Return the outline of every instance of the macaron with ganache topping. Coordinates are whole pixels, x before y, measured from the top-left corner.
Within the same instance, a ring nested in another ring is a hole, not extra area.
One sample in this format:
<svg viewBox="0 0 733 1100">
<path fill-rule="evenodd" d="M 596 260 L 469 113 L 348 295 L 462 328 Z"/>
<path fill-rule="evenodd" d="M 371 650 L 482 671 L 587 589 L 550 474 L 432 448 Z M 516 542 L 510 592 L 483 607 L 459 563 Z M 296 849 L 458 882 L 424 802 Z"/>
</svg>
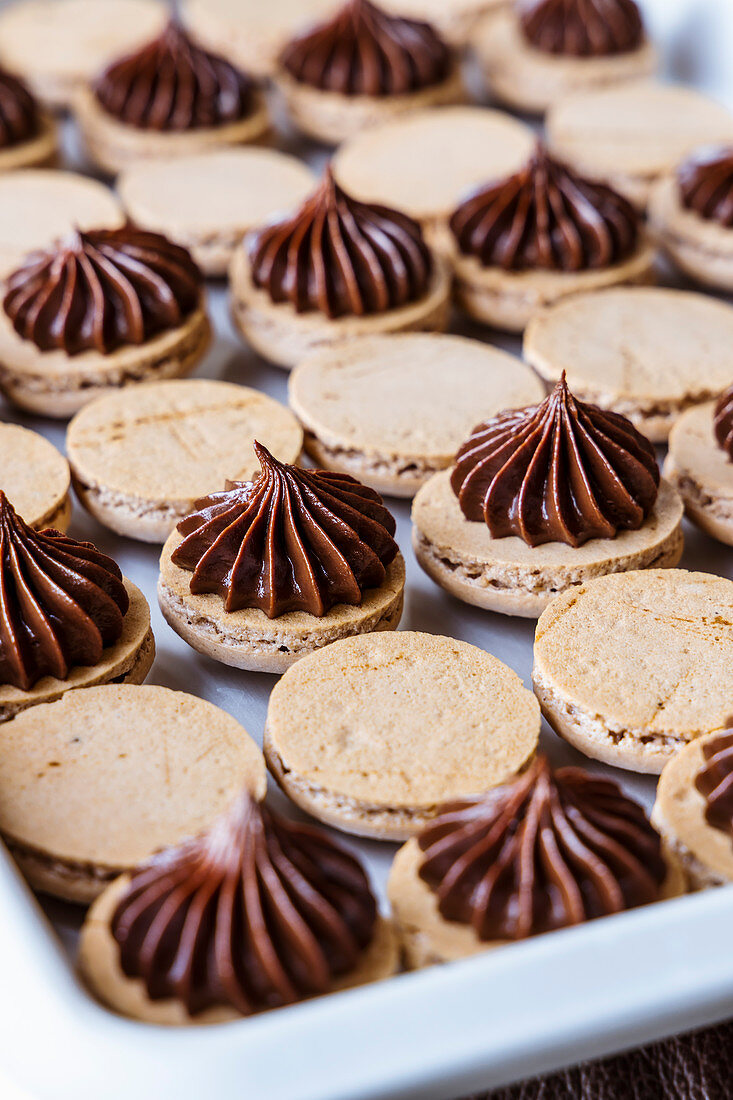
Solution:
<svg viewBox="0 0 733 1100">
<path fill-rule="evenodd" d="M 258 746 L 235 719 L 206 700 L 161 686 L 110 684 L 67 693 L 60 701 L 30 709 L 2 727 L 0 762 L 0 834 L 31 885 L 38 891 L 88 905 L 108 884 L 162 848 L 182 842 L 208 827 L 244 787 L 256 800 L 264 797 L 266 785 L 264 761 Z"/>
<path fill-rule="evenodd" d="M 623 793 L 616 783 L 572 766 L 553 770 L 542 756 L 517 777 L 476 799 L 450 803 L 395 855 L 387 888 L 405 960 L 410 969 L 456 960 L 498 947 L 685 893 L 685 878 L 674 856 L 668 853 L 641 806 Z"/>
<path fill-rule="evenodd" d="M 40 107 L 36 99 L 24 81 L 0 66 L 0 173 L 18 169 L 48 166 L 55 162 L 57 154 L 57 140 L 55 123 Z"/>
<path fill-rule="evenodd" d="M 683 551 L 682 502 L 676 490 L 660 478 L 654 447 L 625 417 L 579 401 L 569 390 L 564 374 L 551 394 L 539 405 L 504 411 L 476 427 L 457 453 L 453 469 L 436 474 L 419 490 L 412 507 L 413 545 L 419 564 L 436 583 L 461 600 L 492 611 L 536 618 L 559 591 L 570 590 L 594 577 L 626 570 L 676 565 Z"/>
<path fill-rule="evenodd" d="M 18 514 L 0 489 L 0 722 L 5 722 L 27 708 L 56 700 L 71 690 L 111 682 L 142 683 L 153 662 L 155 650 L 148 605 L 138 588 L 123 577 L 116 563 L 88 542 L 79 542 L 53 529 L 36 532 Z"/>
<path fill-rule="evenodd" d="M 115 1010 L 152 1024 L 201 1025 L 231 1020 L 390 976 L 399 965 L 396 938 L 389 922 L 380 916 L 363 866 L 323 830 L 291 822 L 245 794 L 239 794 L 206 831 L 176 847 L 161 852 L 110 885 L 90 909 L 81 933 L 79 960 L 80 972 L 98 998 Z"/>
<path fill-rule="evenodd" d="M 288 796 L 305 812 L 348 833 L 385 840 L 404 840 L 423 827 L 443 801 L 483 793 L 524 769 L 536 751 L 540 727 L 537 701 L 511 669 L 482 649 L 452 638 L 403 630 L 392 633 L 371 633 L 344 639 L 297 662 L 276 684 L 270 696 L 263 745 L 269 769 Z"/>
<path fill-rule="evenodd" d="M 0 388 L 7 398 L 25 410 L 53 417 L 68 417 L 99 395 L 136 382 L 179 377 L 190 372 L 209 346 L 210 326 L 205 310 L 203 276 L 187 251 L 161 235 L 127 225 L 115 230 L 74 231 L 45 250 L 33 253 L 7 278 L 0 320 Z"/>
<path fill-rule="evenodd" d="M 395 522 L 378 493 L 345 474 L 305 469 L 279 462 L 256 440 L 254 447 L 262 472 L 252 481 L 234 484 L 196 502 L 195 511 L 181 522 L 165 543 L 161 556 L 158 596 L 165 619 L 193 648 L 223 663 L 255 671 L 282 672 L 298 659 L 338 639 L 358 633 L 396 629 L 402 610 L 406 567 L 394 538 Z"/>
<path fill-rule="evenodd" d="M 656 51 L 646 35 L 639 5 L 633 0 L 520 0 L 503 8 L 481 21 L 471 42 L 483 67 L 490 90 L 497 99 L 516 110 L 541 115 L 550 105 L 568 94 L 615 84 L 651 75 L 657 67 Z"/>
<path fill-rule="evenodd" d="M 196 43 L 174 17 L 159 36 L 134 53 L 115 60 L 87 87 L 75 96 L 74 109 L 88 153 L 97 166 L 113 175 L 135 162 L 186 155 L 260 140 L 270 128 L 269 112 L 253 80 L 220 55 L 212 54 Z"/>
<path fill-rule="evenodd" d="M 367 126 L 419 108 L 462 102 L 464 93 L 458 57 L 431 24 L 388 12 L 369 0 L 348 0 L 328 21 L 306 29 L 290 41 L 281 53 L 275 78 L 292 120 L 300 131 L 320 141 L 336 144 Z"/>
<path fill-rule="evenodd" d="M 15 424 L 0 423 L 0 488 L 28 525 L 37 530 L 49 528 L 65 532 L 71 516 L 70 483 L 70 471 L 68 461 L 45 437 Z"/>
<path fill-rule="evenodd" d="M 536 312 L 570 295 L 619 284 L 653 281 L 654 249 L 645 237 L 640 218 L 629 202 L 606 185 L 587 180 L 555 160 L 541 146 L 518 173 L 491 183 L 465 198 L 451 215 L 445 247 L 454 267 L 456 303 L 472 318 L 503 330 L 521 332 Z"/>
<path fill-rule="evenodd" d="M 671 173 L 658 182 L 652 192 L 649 204 L 649 219 L 653 230 L 667 254 L 681 271 L 704 286 L 733 293 L 733 143 L 722 146 L 709 146 L 697 150 L 688 157 Z"/>
<path fill-rule="evenodd" d="M 355 201 L 337 184 L 329 167 L 320 186 L 293 215 L 252 232 L 235 254 L 230 270 L 233 318 L 245 339 L 263 356 L 281 366 L 292 367 L 313 351 L 353 337 L 408 331 L 441 331 L 447 326 L 451 280 L 443 260 L 431 252 L 416 221 L 396 210 Z"/>
</svg>

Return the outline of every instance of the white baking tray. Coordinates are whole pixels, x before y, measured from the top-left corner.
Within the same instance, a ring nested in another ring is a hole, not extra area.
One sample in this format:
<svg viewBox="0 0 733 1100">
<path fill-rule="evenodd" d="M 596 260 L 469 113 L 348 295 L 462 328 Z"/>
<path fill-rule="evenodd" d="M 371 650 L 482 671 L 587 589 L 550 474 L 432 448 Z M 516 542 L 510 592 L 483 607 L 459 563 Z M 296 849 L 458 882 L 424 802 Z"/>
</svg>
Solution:
<svg viewBox="0 0 733 1100">
<path fill-rule="evenodd" d="M 141 1100 L 175 1096 L 177 1100 L 360 1100 L 408 1097 L 446 1100 L 733 1016 L 733 890 L 726 888 L 664 903 L 486 953 L 478 957 L 215 1028 L 167 1030 L 120 1019 L 94 1002 L 74 976 L 73 957 L 81 913 L 75 907 L 49 901 L 39 908 L 0 845 L 0 1074 L 38 1100 Z M 76 504 L 70 534 L 97 542 L 145 592 L 151 605 L 158 654 L 149 681 L 204 696 L 231 713 L 259 740 L 274 677 L 233 670 L 197 655 L 171 631 L 156 608 L 157 548 L 121 539 L 97 525 Z M 402 628 L 452 635 L 480 646 L 511 665 L 530 686 L 534 623 L 485 613 L 449 598 L 419 570 L 411 552 L 408 504 L 389 501 L 398 519 L 398 540 L 406 558 L 408 585 Z M 646 7 L 652 29 L 665 50 L 668 72 L 733 103 L 733 0 L 648 0 Z M 217 334 L 216 344 L 197 374 L 254 386 L 285 402 L 287 375 L 252 356 L 231 329 L 223 286 L 211 286 L 209 296 Z M 687 527 L 683 566 L 733 576 L 733 553 Z M 393 845 L 347 840 L 366 862 L 381 898 L 394 849 Z M 64 425 L 17 415 L 0 398 L 0 418 L 32 426 L 63 448 Z M 611 774 L 650 808 L 655 781 L 591 764 L 593 770 Z M 555 762 L 589 763 L 544 728 L 541 744 Z M 275 788 L 269 797 L 296 813 Z M 518 341 L 502 343 L 517 352 Z"/>
</svg>

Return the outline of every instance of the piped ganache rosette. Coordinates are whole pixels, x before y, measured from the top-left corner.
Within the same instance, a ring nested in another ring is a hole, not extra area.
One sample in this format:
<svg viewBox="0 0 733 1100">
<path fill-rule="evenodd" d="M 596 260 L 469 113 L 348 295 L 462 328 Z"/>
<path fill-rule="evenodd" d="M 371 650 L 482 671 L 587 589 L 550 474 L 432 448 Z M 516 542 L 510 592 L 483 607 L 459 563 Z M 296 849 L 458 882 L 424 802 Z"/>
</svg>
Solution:
<svg viewBox="0 0 733 1100">
<path fill-rule="evenodd" d="M 712 732 L 687 743 L 665 766 L 659 781 L 652 819 L 685 871 L 691 888 L 699 889 L 733 882 L 733 729 L 729 728 Z"/>
<path fill-rule="evenodd" d="M 518 777 L 478 798 L 442 806 L 434 819 L 396 854 L 387 891 L 408 965 L 414 967 L 466 957 L 482 951 L 641 906 L 684 892 L 684 878 L 675 858 L 668 853 L 641 806 L 624 794 L 617 784 L 574 766 L 553 770 L 545 757 L 539 757 Z"/>
<path fill-rule="evenodd" d="M 728 292 L 733 291 L 733 145 L 707 147 L 697 150 L 681 163 L 674 172 L 659 181 L 652 192 L 649 207 L 650 221 L 666 252 L 680 270 L 703 285 Z"/>
<path fill-rule="evenodd" d="M 657 66 L 656 51 L 647 38 L 639 5 L 633 0 L 519 0 L 484 21 L 477 31 L 475 46 L 492 92 L 503 102 L 519 110 L 541 114 L 563 95 L 651 75 Z"/>
<path fill-rule="evenodd" d="M 431 24 L 389 13 L 369 0 L 348 0 L 334 17 L 294 38 L 281 53 L 276 79 L 285 98 L 291 117 L 300 130 L 315 138 L 335 145 L 366 126 L 418 108 L 460 102 L 464 95 L 457 56 Z"/>
<path fill-rule="evenodd" d="M 116 1010 L 143 1020 L 165 1024 L 207 1024 L 253 1014 L 391 975 L 397 968 L 397 942 L 390 926 L 380 915 L 362 864 L 320 828 L 293 823 L 243 793 L 205 833 L 175 848 L 162 851 L 130 874 L 117 879 L 91 908 L 81 933 L 80 970 L 98 996 Z"/>
<path fill-rule="evenodd" d="M 355 200 L 338 185 L 329 166 L 320 186 L 294 214 L 251 233 L 236 253 L 230 271 L 233 317 L 246 340 L 262 355 L 280 365 L 290 368 L 312 351 L 351 337 L 408 331 L 441 331 L 447 324 L 451 281 L 443 261 L 431 252 L 416 221 L 396 210 Z"/>
<path fill-rule="evenodd" d="M 459 450 L 453 468 L 435 475 L 419 491 L 413 505 L 413 544 L 420 565 L 437 583 L 462 600 L 490 610 L 531 617 L 538 616 L 555 594 L 604 573 L 676 565 L 682 553 L 682 503 L 676 489 L 660 478 L 653 446 L 624 416 L 578 400 L 570 393 L 564 375 L 541 405 L 502 412 L 479 425 Z"/>
<path fill-rule="evenodd" d="M 504 330 L 521 331 L 539 309 L 573 293 L 626 283 L 651 281 L 655 253 L 646 239 L 639 216 L 628 201 L 605 184 L 589 181 L 554 159 L 540 145 L 523 169 L 508 178 L 491 182 L 466 197 L 451 216 L 447 244 L 455 271 L 457 303 L 473 318 Z"/>
<path fill-rule="evenodd" d="M 254 443 L 262 473 L 251 482 L 232 483 L 224 490 L 197 501 L 194 512 L 180 523 L 163 548 L 158 592 L 161 608 L 170 625 L 195 649 L 227 664 L 252 670 L 282 672 L 298 658 L 340 638 L 369 631 L 395 629 L 402 613 L 405 565 L 394 538 L 395 521 L 376 492 L 346 474 L 301 468 L 277 461 L 261 444 Z"/>
<path fill-rule="evenodd" d="M 0 322 L 0 389 L 19 407 L 51 417 L 68 417 L 100 393 L 139 381 L 177 377 L 188 374 L 209 346 L 210 329 L 204 306 L 203 276 L 187 251 L 161 235 L 127 225 L 117 229 L 75 231 L 46 250 L 33 253 L 7 278 Z"/>
<path fill-rule="evenodd" d="M 135 162 L 207 151 L 213 148 L 236 145 L 261 139 L 269 128 L 269 116 L 260 91 L 253 80 L 220 55 L 208 51 L 195 41 L 174 17 L 159 36 L 136 51 L 113 61 L 90 86 L 76 96 L 75 109 L 89 154 L 100 168 L 114 174 Z"/>
<path fill-rule="evenodd" d="M 33 704 L 52 702 L 69 690 L 109 682 L 142 683 L 155 657 L 148 605 L 134 584 L 124 579 L 116 563 L 87 542 L 80 542 L 53 529 L 35 531 L 19 515 L 0 489 L 0 723 Z"/>
<path fill-rule="evenodd" d="M 23 168 L 49 166 L 55 161 L 57 150 L 56 128 L 53 121 L 41 108 L 25 82 L 17 76 L 0 67 L 0 172 Z"/>
</svg>

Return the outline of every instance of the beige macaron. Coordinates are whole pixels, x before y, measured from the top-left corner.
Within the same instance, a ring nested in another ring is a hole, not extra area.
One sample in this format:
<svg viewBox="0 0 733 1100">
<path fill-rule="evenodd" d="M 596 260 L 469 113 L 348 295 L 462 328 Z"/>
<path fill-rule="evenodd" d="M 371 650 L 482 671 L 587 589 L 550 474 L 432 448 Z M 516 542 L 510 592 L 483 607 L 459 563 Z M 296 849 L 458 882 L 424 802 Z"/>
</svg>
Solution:
<svg viewBox="0 0 733 1100">
<path fill-rule="evenodd" d="M 447 41 L 457 47 L 470 46 L 474 40 L 474 33 L 483 17 L 504 5 L 507 0 L 381 0 L 380 6 L 398 15 L 426 21 L 436 27 Z"/>
<path fill-rule="evenodd" d="M 569 386 L 580 399 L 623 414 L 654 443 L 665 442 L 677 417 L 687 408 L 717 396 L 730 382 L 732 374 L 733 306 L 700 294 L 663 288 L 614 288 L 595 294 L 585 294 L 560 303 L 537 316 L 527 328 L 524 340 L 524 358 L 549 382 L 555 382 L 565 370 Z"/>
<path fill-rule="evenodd" d="M 531 114 L 541 115 L 554 103 L 571 93 L 580 93 L 650 76 L 657 68 L 657 55 L 654 46 L 646 39 L 635 49 L 603 56 L 582 57 L 558 54 L 538 49 L 529 42 L 522 31 L 517 7 L 508 4 L 482 19 L 472 35 L 471 45 L 483 69 L 489 89 L 494 97 L 511 108 Z"/>
<path fill-rule="evenodd" d="M 701 735 L 724 726 L 730 714 L 733 695 L 733 581 L 710 574 L 672 569 L 628 572 L 595 579 L 556 596 L 539 619 L 535 636 L 533 683 L 544 714 L 556 732 L 586 755 L 633 771 L 657 773 L 678 750 Z"/>
<path fill-rule="evenodd" d="M 297 805 L 328 824 L 354 834 L 392 840 L 405 839 L 419 830 L 444 801 L 488 790 L 515 774 L 535 753 L 539 732 L 539 710 L 535 699 L 514 672 L 490 654 L 460 640 L 416 632 L 402 631 L 349 638 L 300 661 L 277 683 L 270 697 L 263 745 L 268 766 L 283 789 Z"/>
<path fill-rule="evenodd" d="M 733 114 L 721 104 L 690 88 L 647 81 L 631 81 L 609 88 L 586 90 L 567 96 L 551 107 L 546 120 L 548 145 L 555 155 L 591 178 L 603 179 L 642 210 L 646 207 L 653 184 L 662 176 L 671 171 L 684 156 L 697 146 L 727 142 L 733 138 Z"/>
<path fill-rule="evenodd" d="M 70 473 L 67 460 L 47 439 L 35 432 L 14 424 L 0 423 L 0 486 L 19 514 L 28 524 L 38 530 L 51 528 L 66 532 L 71 516 Z"/>
<path fill-rule="evenodd" d="M 651 229 L 668 256 L 681 271 L 704 286 L 733 293 L 733 229 L 683 206 L 676 174 L 669 174 L 658 181 L 652 190 L 649 202 L 648 212 Z"/>
<path fill-rule="evenodd" d="M 724 449 L 719 446 L 713 431 L 714 402 L 691 408 L 678 419 L 670 434 L 668 453 L 664 463 L 664 475 L 678 490 L 684 502 L 687 515 L 699 528 L 720 542 L 733 546 L 733 463 Z"/>
<path fill-rule="evenodd" d="M 124 617 L 121 636 L 116 642 L 104 648 L 101 659 L 97 664 L 89 666 L 77 666 L 71 669 L 67 678 L 63 680 L 47 675 L 26 691 L 9 684 L 0 684 L 0 723 L 4 723 L 30 708 L 52 703 L 81 688 L 87 689 L 113 683 L 140 685 L 146 679 L 155 658 L 155 642 L 150 623 L 150 610 L 145 596 L 129 579 L 123 578 L 129 601 L 129 607 Z"/>
<path fill-rule="evenodd" d="M 291 611 L 270 619 L 260 608 L 243 608 L 233 612 L 225 611 L 222 597 L 215 593 L 193 594 L 190 587 L 192 573 L 173 563 L 172 554 L 183 539 L 175 529 L 165 543 L 161 552 L 158 598 L 162 613 L 171 627 L 195 650 L 222 663 L 242 669 L 280 674 L 305 656 L 346 637 L 367 632 L 396 630 L 402 614 L 405 582 L 405 562 L 399 553 L 387 568 L 385 581 L 378 587 L 367 589 L 360 605 L 337 604 L 321 617 L 300 611 Z"/>
<path fill-rule="evenodd" d="M 319 466 L 350 474 L 384 494 L 410 498 L 432 474 L 450 465 L 457 449 L 477 421 L 505 409 L 537 404 L 544 396 L 544 387 L 534 373 L 510 355 L 482 343 L 457 336 L 408 334 L 350 341 L 347 345 L 316 353 L 298 366 L 289 379 L 289 403 L 305 430 L 305 449 Z"/>
<path fill-rule="evenodd" d="M 155 851 L 197 834 L 225 809 L 239 790 L 246 786 L 258 799 L 265 795 L 265 769 L 261 751 L 238 722 L 219 708 L 194 696 L 156 686 L 109 685 L 68 693 L 61 701 L 34 708 L 1 727 L 0 742 L 0 833 L 34 889 L 88 904 L 117 876 L 135 866 Z"/>
<path fill-rule="evenodd" d="M 76 227 L 82 229 L 115 228 L 123 224 L 124 216 L 121 206 L 112 191 L 101 183 L 72 172 L 49 169 L 29 169 L 0 175 L 0 277 L 5 277 L 19 265 L 27 253 L 47 246 Z"/>
<path fill-rule="evenodd" d="M 556 595 L 597 577 L 623 571 L 676 566 L 683 551 L 683 504 L 677 491 L 664 480 L 651 513 L 638 530 L 623 530 L 613 538 L 593 538 L 578 548 L 556 541 L 532 547 L 516 536 L 493 539 L 485 523 L 466 519 L 450 483 L 451 472 L 447 470 L 432 477 L 418 492 L 412 507 L 413 547 L 419 564 L 434 581 L 458 599 L 490 611 L 531 618 L 539 616 Z"/>
<path fill-rule="evenodd" d="M 98 521 L 118 533 L 147 542 L 164 542 L 179 521 L 193 510 L 194 501 L 212 491 L 223 489 L 227 480 L 249 480 L 259 468 L 251 443 L 257 438 L 283 462 L 296 462 L 302 448 L 302 432 L 292 413 L 270 397 L 247 387 L 223 382 L 197 379 L 168 381 L 120 390 L 95 400 L 74 416 L 67 431 L 67 449 L 75 491 L 82 504 Z"/>
<path fill-rule="evenodd" d="M 696 788 L 696 779 L 705 766 L 704 748 L 719 739 L 720 730 L 700 737 L 683 748 L 666 763 L 659 780 L 652 816 L 652 821 L 680 862 L 693 889 L 699 889 L 726 884 L 733 881 L 733 839 L 729 832 L 713 826 L 706 820 L 707 798 Z"/>
<path fill-rule="evenodd" d="M 24 0 L 7 5 L 0 16 L 0 63 L 23 76 L 42 100 L 54 107 L 69 107 L 74 92 L 92 78 L 114 58 L 127 53 L 156 35 L 166 21 L 168 6 L 154 0 Z"/>
<path fill-rule="evenodd" d="M 459 106 L 429 109 L 370 128 L 341 145 L 332 161 L 337 181 L 349 194 L 364 201 L 378 203 L 403 211 L 422 223 L 426 230 L 440 230 L 464 194 L 483 183 L 515 173 L 528 159 L 534 147 L 534 135 L 528 127 L 502 112 L 478 107 Z"/>
<path fill-rule="evenodd" d="M 434 257 L 430 281 L 427 291 L 420 299 L 398 307 L 379 312 L 330 318 L 316 309 L 299 313 L 290 302 L 273 302 L 267 290 L 256 286 L 253 280 L 246 242 L 236 250 L 229 272 L 232 318 L 243 337 L 259 355 L 288 370 L 316 351 L 356 338 L 405 332 L 442 331 L 448 326 L 450 303 L 451 279 L 447 265 L 440 257 Z"/>
<path fill-rule="evenodd" d="M 137 225 L 160 232 L 186 247 L 206 274 L 216 276 L 225 275 L 236 248 L 249 230 L 288 212 L 299 205 L 314 188 L 314 175 L 302 161 L 271 149 L 253 147 L 222 150 L 137 165 L 124 172 L 117 181 L 117 191 L 129 216 Z"/>
</svg>

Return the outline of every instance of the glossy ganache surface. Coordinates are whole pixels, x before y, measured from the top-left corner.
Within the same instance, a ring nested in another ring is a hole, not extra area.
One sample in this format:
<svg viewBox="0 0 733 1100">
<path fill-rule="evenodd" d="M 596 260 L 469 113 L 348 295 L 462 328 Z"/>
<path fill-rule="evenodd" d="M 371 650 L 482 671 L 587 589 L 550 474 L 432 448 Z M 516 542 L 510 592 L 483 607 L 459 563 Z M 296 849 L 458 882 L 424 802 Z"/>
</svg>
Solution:
<svg viewBox="0 0 733 1100">
<path fill-rule="evenodd" d="M 482 941 L 518 940 L 659 900 L 667 872 L 660 839 L 649 822 L 642 807 L 626 796 L 615 783 L 571 766 L 554 771 L 542 756 L 523 774 L 480 798 L 445 806 L 417 838 L 422 854 L 419 874 L 435 894 L 440 914 L 446 919 L 471 926 Z"/>
<path fill-rule="evenodd" d="M 77 541 L 52 529 L 36 533 L 18 514 L 0 489 L 0 685 L 10 685 L 27 692 L 45 675 L 65 680 L 75 666 L 93 666 L 101 660 L 104 648 L 120 638 L 129 600 L 118 565 L 90 543 Z"/>
<path fill-rule="evenodd" d="M 59 349 L 72 356 L 88 350 L 108 354 L 125 345 L 140 345 L 157 334 L 177 327 L 200 305 L 204 278 L 188 251 L 161 235 L 129 225 L 113 230 L 103 229 L 73 232 L 44 251 L 31 253 L 6 282 L 3 306 L 17 333 L 44 351 Z"/>
<path fill-rule="evenodd" d="M 10 148 L 32 139 L 39 133 L 41 122 L 40 111 L 36 100 L 25 83 L 21 79 L 0 67 L 0 149 Z"/>
<path fill-rule="evenodd" d="M 270 619 L 294 610 L 321 616 L 336 604 L 360 605 L 365 591 L 384 583 L 387 567 L 397 554 L 394 520 L 377 492 L 344 473 L 306 469 L 278 462 L 261 444 L 254 442 L 262 473 L 253 482 L 239 483 L 196 502 L 195 512 L 179 523 L 178 530 L 184 537 L 171 556 L 174 564 L 193 572 L 189 587 L 194 594 L 216 593 L 223 598 L 225 611 L 259 607 Z"/>
<path fill-rule="evenodd" d="M 733 385 L 718 398 L 714 408 L 713 419 L 714 433 L 719 446 L 726 452 L 729 458 L 733 461 Z"/>
<path fill-rule="evenodd" d="M 433 268 L 432 257 L 418 224 L 406 215 L 382 206 L 357 202 L 337 184 L 329 168 L 320 187 L 292 216 L 262 229 L 254 235 L 249 246 L 252 279 L 256 287 L 263 288 L 274 303 L 290 303 L 298 313 L 316 310 L 333 319 L 345 315 L 362 315 L 384 312 L 418 300 L 428 292 Z"/>
<path fill-rule="evenodd" d="M 280 58 L 285 71 L 300 83 L 326 91 L 347 95 L 383 96 L 404 94 L 437 84 L 446 79 L 452 68 L 451 51 L 434 28 L 426 23 L 393 15 L 367 0 L 349 0 L 333 19 L 307 31 L 289 43 Z"/>
<path fill-rule="evenodd" d="M 519 172 L 481 188 L 467 198 L 452 214 L 450 227 L 461 254 L 475 257 L 483 266 L 501 268 L 509 271 L 544 270 L 571 272 L 604 268 L 625 260 L 636 251 L 640 238 L 640 218 L 628 201 L 605 184 L 584 179 L 539 148 Z"/>
<path fill-rule="evenodd" d="M 158 855 L 134 872 L 112 916 L 111 931 L 118 947 L 122 970 L 128 977 L 142 979 L 151 1000 L 176 998 L 192 1017 L 208 1008 L 226 1006 L 246 1015 L 328 991 L 336 979 L 354 969 L 373 937 L 377 915 L 375 901 L 360 863 L 319 828 L 292 823 L 243 794 L 203 835 Z"/>
<path fill-rule="evenodd" d="M 733 730 L 726 730 L 706 742 L 702 748 L 704 764 L 695 779 L 695 786 L 705 799 L 705 818 L 708 824 L 733 836 Z"/>
<path fill-rule="evenodd" d="M 578 400 L 569 391 L 564 373 L 551 394 L 538 406 L 504 411 L 478 426 L 458 451 L 450 482 L 466 519 L 486 523 L 494 539 L 516 535 L 531 547 L 550 542 L 562 542 L 576 547 L 593 538 L 613 538 L 620 529 L 638 529 L 654 507 L 660 478 L 654 447 L 624 416 Z"/>
<path fill-rule="evenodd" d="M 535 48 L 547 53 L 567 56 L 588 58 L 609 56 L 631 51 L 640 47 L 644 40 L 644 27 L 639 7 L 635 0 L 520 0 L 519 9 L 520 25 L 525 38 Z"/>
<path fill-rule="evenodd" d="M 683 206 L 699 215 L 704 219 L 717 222 L 725 228 L 733 228 L 733 147 L 704 148 L 686 159 L 677 169 L 677 181 Z"/>
<path fill-rule="evenodd" d="M 177 21 L 172 19 L 159 37 L 139 50 L 116 61 L 103 72 L 94 84 L 94 94 L 101 107 L 118 121 L 140 129 L 162 132 L 179 132 L 211 128 L 239 121 L 247 117 L 253 110 L 255 90 L 253 81 L 224 58 L 197 45 Z"/>
</svg>

